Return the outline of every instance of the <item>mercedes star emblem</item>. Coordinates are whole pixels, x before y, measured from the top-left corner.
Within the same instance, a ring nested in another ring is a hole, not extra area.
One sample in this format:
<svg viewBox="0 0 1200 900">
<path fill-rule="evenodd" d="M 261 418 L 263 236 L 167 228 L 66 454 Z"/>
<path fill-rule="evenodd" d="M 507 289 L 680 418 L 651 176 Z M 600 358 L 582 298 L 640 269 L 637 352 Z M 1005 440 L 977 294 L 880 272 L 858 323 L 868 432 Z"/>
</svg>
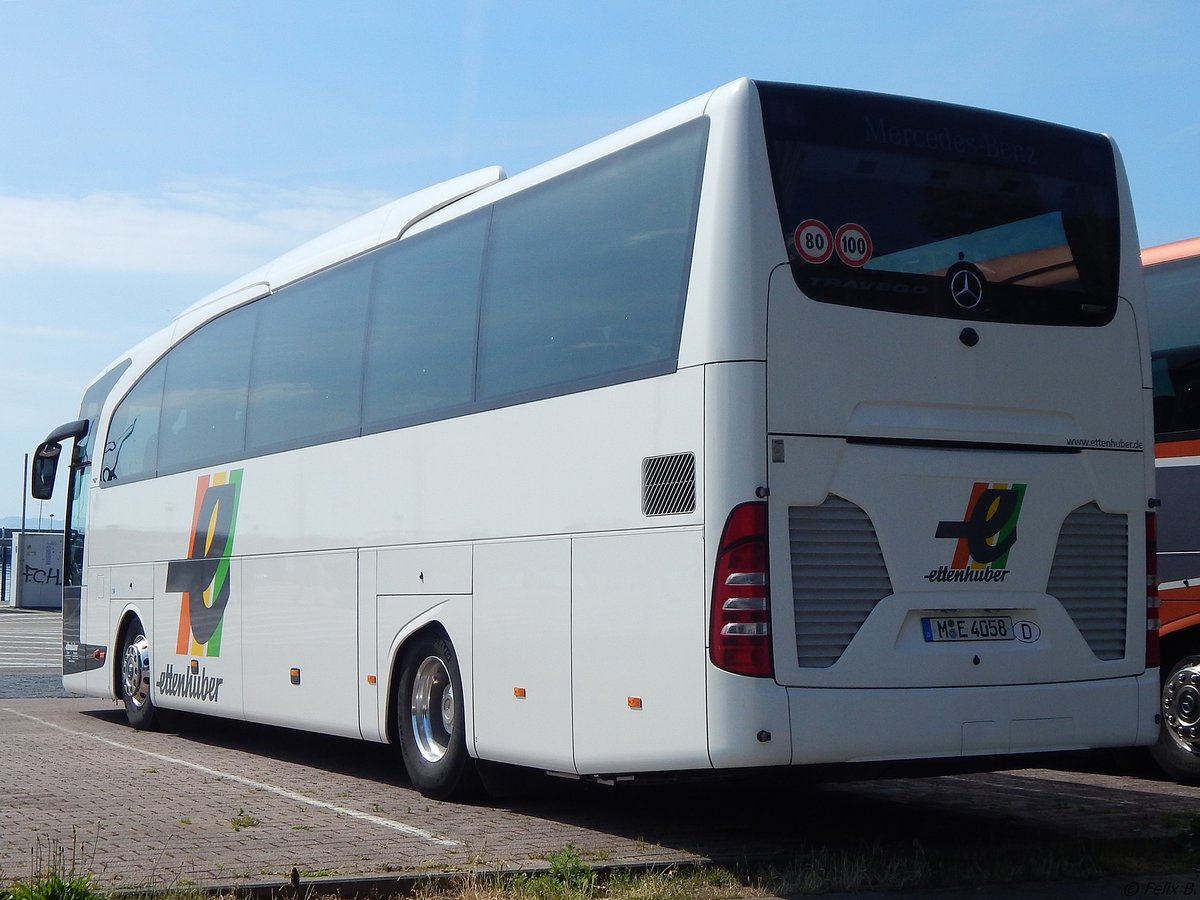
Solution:
<svg viewBox="0 0 1200 900">
<path fill-rule="evenodd" d="M 950 294 L 954 301 L 963 309 L 972 309 L 979 305 L 983 297 L 983 284 L 979 276 L 969 269 L 963 268 L 953 274 L 950 283 Z"/>
</svg>

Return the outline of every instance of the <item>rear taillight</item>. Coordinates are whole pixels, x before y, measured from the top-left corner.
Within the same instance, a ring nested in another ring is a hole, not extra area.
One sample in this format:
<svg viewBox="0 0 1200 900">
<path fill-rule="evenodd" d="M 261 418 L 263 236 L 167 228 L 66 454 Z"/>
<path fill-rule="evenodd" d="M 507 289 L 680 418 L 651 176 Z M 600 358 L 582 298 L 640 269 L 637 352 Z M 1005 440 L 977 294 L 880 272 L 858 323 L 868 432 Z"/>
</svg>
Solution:
<svg viewBox="0 0 1200 900">
<path fill-rule="evenodd" d="M 1146 519 L 1146 668 L 1152 668 L 1160 666 L 1160 645 L 1159 630 L 1160 626 L 1157 569 L 1157 540 L 1156 513 L 1147 511 Z"/>
<path fill-rule="evenodd" d="M 710 623 L 710 658 L 715 666 L 733 673 L 759 677 L 772 677 L 767 528 L 767 506 L 765 502 L 748 502 L 735 507 L 727 518 L 716 557 Z"/>
</svg>

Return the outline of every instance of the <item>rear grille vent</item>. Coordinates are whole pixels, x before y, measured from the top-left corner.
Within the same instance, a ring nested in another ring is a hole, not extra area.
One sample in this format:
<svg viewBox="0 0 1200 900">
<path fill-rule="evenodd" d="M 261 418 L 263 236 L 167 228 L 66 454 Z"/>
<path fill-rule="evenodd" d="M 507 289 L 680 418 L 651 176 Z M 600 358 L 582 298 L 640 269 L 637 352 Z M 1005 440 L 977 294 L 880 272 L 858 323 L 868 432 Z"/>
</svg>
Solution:
<svg viewBox="0 0 1200 900">
<path fill-rule="evenodd" d="M 1103 513 L 1095 502 L 1078 508 L 1068 515 L 1061 529 L 1046 591 L 1061 602 L 1095 655 L 1102 660 L 1122 659 L 1125 655 L 1128 600 L 1128 518 L 1124 515 Z"/>
<path fill-rule="evenodd" d="M 692 452 L 646 458 L 643 462 L 642 475 L 642 508 L 644 516 L 676 515 L 694 512 L 696 504 L 695 475 L 695 458 Z"/>
<path fill-rule="evenodd" d="M 893 591 L 873 524 L 864 510 L 842 498 L 830 495 L 819 507 L 789 507 L 789 531 L 797 657 L 799 666 L 809 668 L 826 668 L 835 664 L 877 603 Z"/>
</svg>

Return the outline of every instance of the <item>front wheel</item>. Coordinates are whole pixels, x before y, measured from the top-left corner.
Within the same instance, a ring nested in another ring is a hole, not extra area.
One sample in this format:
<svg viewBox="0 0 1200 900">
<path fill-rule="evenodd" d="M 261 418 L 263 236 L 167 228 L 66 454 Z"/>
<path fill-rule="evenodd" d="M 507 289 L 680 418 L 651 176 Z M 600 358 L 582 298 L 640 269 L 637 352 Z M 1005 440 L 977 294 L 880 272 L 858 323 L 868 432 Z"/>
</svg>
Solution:
<svg viewBox="0 0 1200 900">
<path fill-rule="evenodd" d="M 1175 664 L 1163 681 L 1161 700 L 1162 721 L 1157 742 L 1151 749 L 1154 759 L 1167 774 L 1181 783 L 1200 784 L 1200 655 L 1186 656 Z"/>
<path fill-rule="evenodd" d="M 475 791 L 476 775 L 473 761 L 467 753 L 464 734 L 464 707 L 461 677 L 453 644 L 443 635 L 434 633 L 416 636 L 403 653 L 396 711 L 402 758 L 412 784 L 425 796 L 436 799 L 460 799 Z"/>
<path fill-rule="evenodd" d="M 121 653 L 121 692 L 128 721 L 135 729 L 144 730 L 152 728 L 155 721 L 156 709 L 150 694 L 150 648 L 144 629 L 139 620 L 133 619 L 126 630 Z"/>
</svg>

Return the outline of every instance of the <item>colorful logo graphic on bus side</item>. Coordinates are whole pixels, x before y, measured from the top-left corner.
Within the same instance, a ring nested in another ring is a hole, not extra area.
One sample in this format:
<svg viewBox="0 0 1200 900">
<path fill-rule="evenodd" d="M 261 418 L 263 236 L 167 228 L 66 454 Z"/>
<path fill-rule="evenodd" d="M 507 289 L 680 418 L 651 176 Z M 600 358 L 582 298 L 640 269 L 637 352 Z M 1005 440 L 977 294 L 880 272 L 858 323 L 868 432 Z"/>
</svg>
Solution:
<svg viewBox="0 0 1200 900">
<path fill-rule="evenodd" d="M 176 652 L 181 655 L 216 657 L 220 655 L 223 619 L 230 596 L 229 570 L 243 469 L 198 477 L 188 558 L 170 561 L 168 565 L 166 591 L 182 593 L 179 627 Z"/>
<path fill-rule="evenodd" d="M 977 482 L 973 486 L 962 521 L 949 520 L 938 522 L 935 538 L 955 539 L 957 543 L 950 565 L 931 570 L 924 578 L 931 583 L 960 582 L 1002 582 L 1010 571 L 1007 567 L 1010 552 L 1017 539 L 1017 525 L 1027 485 Z"/>
</svg>

